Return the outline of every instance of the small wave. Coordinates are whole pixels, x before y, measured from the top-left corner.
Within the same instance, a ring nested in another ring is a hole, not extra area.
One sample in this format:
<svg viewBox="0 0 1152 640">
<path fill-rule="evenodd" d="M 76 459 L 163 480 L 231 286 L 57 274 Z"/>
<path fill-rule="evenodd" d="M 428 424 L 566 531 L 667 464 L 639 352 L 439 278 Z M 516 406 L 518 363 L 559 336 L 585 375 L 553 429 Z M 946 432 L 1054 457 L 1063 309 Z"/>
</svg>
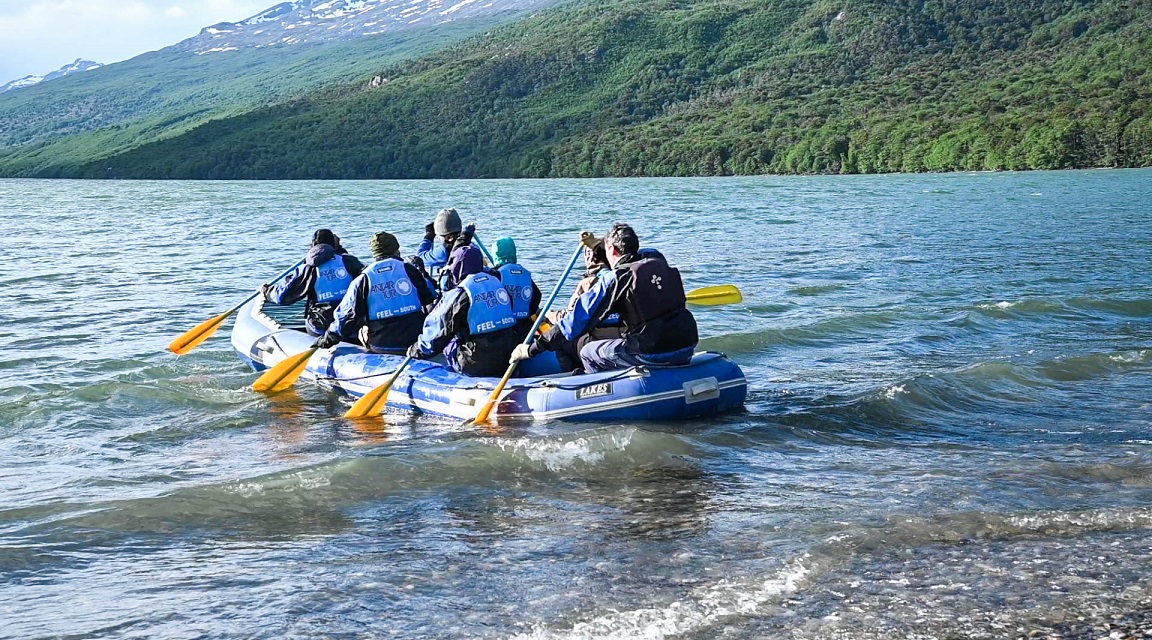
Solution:
<svg viewBox="0 0 1152 640">
<path fill-rule="evenodd" d="M 730 354 L 756 353 L 769 346 L 813 347 L 825 346 L 858 336 L 872 340 L 877 330 L 890 328 L 898 321 L 898 315 L 892 312 L 866 312 L 835 317 L 809 324 L 790 327 L 764 329 L 752 332 L 734 333 L 706 338 L 700 341 L 701 348 L 720 351 Z"/>
<path fill-rule="evenodd" d="M 1125 300 L 1094 298 L 1073 298 L 1066 300 L 1052 300 L 1036 299 L 982 303 L 975 305 L 974 310 L 990 317 L 1016 319 L 1032 316 L 1054 316 L 1074 320 L 1079 320 L 1104 314 L 1136 318 L 1152 317 L 1152 300 Z"/>
<path fill-rule="evenodd" d="M 230 530 L 262 529 L 269 520 L 301 518 L 303 532 L 315 532 L 315 527 L 344 526 L 342 509 L 393 494 L 436 487 L 469 487 L 537 475 L 586 477 L 590 472 L 599 478 L 632 478 L 638 469 L 684 467 L 687 458 L 700 452 L 686 439 L 671 433 L 650 432 L 628 427 L 603 427 L 588 431 L 541 437 L 484 437 L 412 447 L 400 446 L 380 448 L 385 454 L 354 458 L 340 457 L 319 464 L 221 484 L 182 489 L 160 497 L 113 501 L 93 506 L 97 512 L 66 517 L 51 523 L 50 534 L 56 536 L 62 527 L 83 531 L 97 529 L 107 534 L 168 532 L 180 528 Z"/>
<path fill-rule="evenodd" d="M 655 639 L 681 635 L 704 630 L 731 616 L 751 615 L 766 604 L 779 601 L 798 591 L 810 578 L 811 570 L 802 559 L 790 564 L 774 575 L 762 579 L 720 580 L 708 585 L 695 588 L 690 596 L 659 606 L 644 607 L 628 610 L 611 610 L 579 622 L 566 629 L 556 629 L 540 622 L 531 631 L 511 636 L 512 640 L 625 638 L 646 638 Z"/>
<path fill-rule="evenodd" d="M 818 296 L 827 293 L 838 291 L 847 288 L 848 284 L 828 284 L 824 285 L 817 285 L 797 287 L 788 290 L 789 294 L 806 297 L 811 296 Z"/>
</svg>

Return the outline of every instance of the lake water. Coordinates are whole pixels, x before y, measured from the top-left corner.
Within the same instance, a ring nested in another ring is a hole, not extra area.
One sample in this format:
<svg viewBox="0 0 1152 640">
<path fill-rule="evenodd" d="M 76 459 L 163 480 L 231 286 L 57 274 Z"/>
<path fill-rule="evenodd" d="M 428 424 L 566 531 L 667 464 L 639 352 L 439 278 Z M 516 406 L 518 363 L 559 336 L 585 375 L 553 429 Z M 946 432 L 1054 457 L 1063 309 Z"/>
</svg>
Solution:
<svg viewBox="0 0 1152 640">
<path fill-rule="evenodd" d="M 904 638 L 1074 636 L 1152 625 L 1152 170 L 945 175 L 552 181 L 307 182 L 120 182 L 0 181 L 5 306 L 0 309 L 0 637 L 339 638 Z M 492 435 L 418 415 L 387 415 L 376 429 L 357 428 L 340 417 L 350 400 L 308 384 L 270 399 L 249 390 L 255 377 L 230 350 L 226 328 L 186 357 L 166 352 L 169 340 L 231 306 L 304 254 L 314 228 L 331 227 L 364 259 L 372 231 L 393 230 L 409 253 L 438 209 L 456 206 L 487 243 L 511 234 L 545 291 L 556 281 L 583 228 L 600 232 L 622 219 L 681 268 L 688 289 L 733 282 L 745 292 L 742 305 L 695 308 L 705 348 L 728 353 L 750 381 L 746 412 L 683 423 L 533 424 Z"/>
</svg>

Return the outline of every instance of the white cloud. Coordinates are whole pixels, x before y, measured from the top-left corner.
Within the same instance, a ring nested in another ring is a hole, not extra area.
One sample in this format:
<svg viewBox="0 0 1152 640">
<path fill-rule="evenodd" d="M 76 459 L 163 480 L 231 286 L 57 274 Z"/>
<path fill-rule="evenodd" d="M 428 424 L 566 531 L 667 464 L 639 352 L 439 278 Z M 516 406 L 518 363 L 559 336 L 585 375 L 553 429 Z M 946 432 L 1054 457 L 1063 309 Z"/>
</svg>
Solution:
<svg viewBox="0 0 1152 640">
<path fill-rule="evenodd" d="M 170 45 L 195 35 L 204 27 L 220 22 L 242 20 L 275 4 L 275 0 L 67 0 L 0 0 L 0 84 L 27 75 L 44 75 L 80 57 L 107 64 Z"/>
</svg>

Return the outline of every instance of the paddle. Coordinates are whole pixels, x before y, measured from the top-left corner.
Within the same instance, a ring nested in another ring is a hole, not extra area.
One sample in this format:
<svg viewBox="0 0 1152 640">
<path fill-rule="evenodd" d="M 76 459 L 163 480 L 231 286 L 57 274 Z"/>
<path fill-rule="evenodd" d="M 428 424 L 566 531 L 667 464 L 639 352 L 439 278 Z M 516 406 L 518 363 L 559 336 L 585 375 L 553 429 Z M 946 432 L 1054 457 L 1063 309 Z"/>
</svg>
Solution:
<svg viewBox="0 0 1152 640">
<path fill-rule="evenodd" d="M 694 290 L 686 294 L 687 303 L 711 306 L 717 305 L 736 304 L 743 301 L 742 294 L 735 285 L 721 285 Z M 538 333 L 543 336 L 553 325 L 546 319 L 538 328 Z"/>
<path fill-rule="evenodd" d="M 223 313 L 200 324 L 172 341 L 169 346 L 169 350 L 178 355 L 184 355 L 213 335 L 224 322 L 241 307 L 262 293 L 261 291 L 257 291 L 238 304 Z M 294 265 L 277 276 L 271 283 L 276 283 L 304 263 L 303 258 Z"/>
<path fill-rule="evenodd" d="M 399 366 L 387 380 L 364 395 L 344 414 L 345 418 L 353 419 L 379 416 L 386 406 L 387 394 L 397 379 L 414 359 L 409 355 Z"/>
<path fill-rule="evenodd" d="M 319 347 L 310 347 L 309 349 L 299 354 L 291 356 L 264 372 L 253 384 L 253 390 L 262 393 L 272 393 L 285 390 L 291 387 L 305 370 L 311 356 L 317 351 Z"/>
<path fill-rule="evenodd" d="M 736 304 L 742 302 L 743 298 L 739 289 L 732 284 L 701 288 L 691 291 L 686 296 L 688 303 L 699 305 L 715 305 Z"/>
<path fill-rule="evenodd" d="M 492 255 L 485 246 L 479 238 L 475 233 L 473 233 L 472 240 L 480 250 L 488 262 L 489 265 L 494 265 L 495 261 Z"/>
<path fill-rule="evenodd" d="M 581 234 L 580 244 L 573 254 L 569 264 L 561 278 L 552 291 L 545 304 L 539 311 L 535 320 L 523 343 L 527 345 L 534 339 L 538 328 L 543 321 L 547 312 L 555 300 L 568 276 L 574 268 L 577 262 L 582 256 L 585 247 L 593 247 L 598 239 L 590 232 L 584 230 Z M 496 402 L 514 371 L 519 362 L 513 362 L 509 366 L 499 383 L 479 411 L 475 418 L 465 422 L 463 426 L 468 426 L 487 422 Z"/>
</svg>

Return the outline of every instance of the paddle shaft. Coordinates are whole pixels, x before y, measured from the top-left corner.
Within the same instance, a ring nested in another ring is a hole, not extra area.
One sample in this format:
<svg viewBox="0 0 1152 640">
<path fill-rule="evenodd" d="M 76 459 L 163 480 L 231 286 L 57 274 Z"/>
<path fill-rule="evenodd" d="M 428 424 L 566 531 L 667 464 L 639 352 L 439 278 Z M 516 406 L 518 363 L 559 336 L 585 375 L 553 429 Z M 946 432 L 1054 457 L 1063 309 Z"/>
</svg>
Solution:
<svg viewBox="0 0 1152 640">
<path fill-rule="evenodd" d="M 302 258 L 296 263 L 275 277 L 269 284 L 274 284 L 293 272 L 306 261 Z M 241 307 L 263 293 L 262 290 L 259 289 L 226 312 L 229 315 L 236 312 Z"/>
<path fill-rule="evenodd" d="M 249 302 L 257 296 L 262 294 L 262 290 L 258 290 L 236 305 L 221 314 L 203 322 L 175 339 L 169 345 L 169 350 L 178 355 L 186 354 L 213 335 L 225 321 L 241 307 Z M 303 259 L 277 276 L 272 282 L 276 282 L 295 270 L 304 263 Z"/>
<path fill-rule="evenodd" d="M 495 261 L 492 255 L 477 235 L 474 232 L 472 239 L 477 246 L 488 261 L 490 265 L 495 266 Z"/>
<path fill-rule="evenodd" d="M 535 320 L 530 330 L 521 344 L 529 345 L 535 337 L 537 329 L 544 320 L 546 314 L 554 302 L 565 282 L 584 252 L 585 242 L 582 236 L 581 244 L 574 253 L 564 273 L 551 292 L 544 305 L 539 311 Z M 501 380 L 479 412 L 473 422 L 478 423 L 486 422 L 497 399 L 518 365 L 518 361 L 510 364 Z"/>
</svg>

